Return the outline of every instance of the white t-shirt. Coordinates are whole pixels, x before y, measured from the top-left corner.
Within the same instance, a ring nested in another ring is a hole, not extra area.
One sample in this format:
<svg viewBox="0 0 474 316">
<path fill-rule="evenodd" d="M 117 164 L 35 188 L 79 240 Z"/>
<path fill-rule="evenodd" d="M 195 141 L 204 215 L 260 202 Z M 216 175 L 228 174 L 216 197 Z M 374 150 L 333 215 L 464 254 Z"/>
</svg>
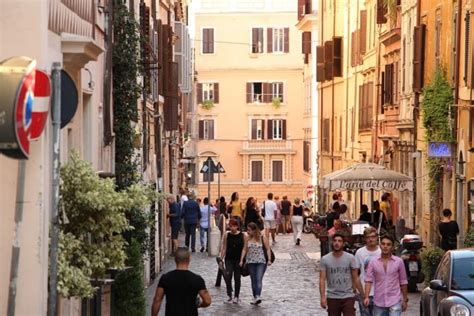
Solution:
<svg viewBox="0 0 474 316">
<path fill-rule="evenodd" d="M 180 199 L 180 206 L 182 209 L 183 205 L 184 202 L 189 200 L 187 196 L 188 195 L 185 195 L 183 194 Z"/>
<path fill-rule="evenodd" d="M 362 284 L 363 288 L 365 288 L 365 270 L 368 266 L 369 263 L 373 258 L 381 255 L 381 250 L 379 246 L 378 249 L 374 251 L 369 251 L 366 246 L 363 247 L 359 249 L 358 249 L 355 255 L 357 261 L 360 267 L 360 280 Z M 370 292 L 370 296 L 374 296 L 374 287 L 373 285 Z"/>
<path fill-rule="evenodd" d="M 200 223 L 200 227 L 204 228 L 208 228 L 209 227 L 208 212 L 208 205 L 204 205 L 200 207 L 201 216 Z M 211 212 L 211 214 L 217 210 L 215 207 L 211 206 L 210 208 Z"/>
<path fill-rule="evenodd" d="M 265 216 L 264 219 L 267 220 L 275 220 L 275 218 L 274 211 L 277 210 L 277 206 L 275 202 L 271 200 L 265 200 L 262 206 L 262 211 L 264 208 L 265 212 Z"/>
</svg>

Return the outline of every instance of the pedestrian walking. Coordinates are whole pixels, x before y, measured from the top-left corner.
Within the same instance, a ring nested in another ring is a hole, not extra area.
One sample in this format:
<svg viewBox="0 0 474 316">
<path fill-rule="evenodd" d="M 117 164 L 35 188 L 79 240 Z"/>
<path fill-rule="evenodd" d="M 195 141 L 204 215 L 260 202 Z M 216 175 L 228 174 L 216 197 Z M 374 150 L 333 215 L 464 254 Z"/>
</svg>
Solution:
<svg viewBox="0 0 474 316">
<path fill-rule="evenodd" d="M 228 228 L 227 222 L 228 220 L 228 216 L 225 199 L 223 196 L 221 196 L 219 206 L 219 215 L 217 223 L 220 233 L 220 237 L 221 241 Z M 220 287 L 223 275 L 222 269 L 219 268 L 217 274 L 215 285 L 215 287 Z M 218 260 L 219 266 L 222 260 Z"/>
<path fill-rule="evenodd" d="M 277 235 L 280 231 L 280 229 L 283 235 L 284 233 L 282 229 L 282 225 L 281 208 L 281 202 L 279 196 L 274 196 L 274 201 L 276 205 L 275 222 L 276 220 L 276 233 Z"/>
<path fill-rule="evenodd" d="M 444 217 L 441 221 L 438 226 L 439 233 L 441 237 L 441 248 L 446 251 L 451 250 L 457 249 L 457 236 L 459 233 L 459 227 L 456 221 L 451 220 L 452 215 L 452 211 L 449 209 L 444 209 L 442 212 Z"/>
<path fill-rule="evenodd" d="M 296 245 L 300 245 L 301 241 L 301 233 L 302 235 L 304 221 L 303 220 L 303 207 L 304 206 L 299 203 L 301 202 L 299 198 L 295 198 L 294 201 L 294 205 L 292 205 L 290 210 L 291 216 L 291 221 L 293 232 L 294 241 Z"/>
<path fill-rule="evenodd" d="M 265 235 L 268 241 L 271 233 L 272 242 L 275 244 L 276 242 L 275 233 L 276 235 L 276 231 L 277 225 L 276 227 L 277 206 L 275 202 L 273 200 L 273 192 L 272 194 L 271 192 L 267 194 L 267 200 L 264 201 L 262 209 L 263 209 L 264 224 L 265 231 Z"/>
<path fill-rule="evenodd" d="M 258 226 L 254 223 L 250 223 L 247 227 L 247 232 L 248 236 L 244 239 L 244 248 L 240 260 L 240 266 L 243 267 L 244 263 L 244 258 L 250 275 L 252 288 L 253 300 L 250 304 L 256 305 L 260 304 L 262 300 L 261 296 L 263 284 L 263 279 L 267 266 L 269 266 L 273 263 L 269 260 L 271 257 L 271 250 L 268 239 L 262 235 Z"/>
<path fill-rule="evenodd" d="M 224 279 L 226 283 L 228 299 L 226 303 L 240 304 L 239 293 L 240 295 L 241 281 L 241 275 L 240 260 L 244 246 L 244 235 L 240 230 L 238 222 L 232 218 L 229 222 L 230 231 L 224 234 L 222 241 L 222 245 L 220 255 L 220 257 L 224 260 L 227 277 Z M 235 288 L 232 287 L 232 279 L 234 279 Z"/>
<path fill-rule="evenodd" d="M 291 213 L 290 215 L 291 207 L 291 203 L 286 195 L 285 194 L 282 198 L 281 205 L 281 220 L 283 227 L 283 233 L 285 234 L 290 232 L 292 228 L 291 221 Z"/>
<path fill-rule="evenodd" d="M 231 200 L 230 203 L 228 207 L 230 211 L 229 212 L 232 218 L 237 220 L 239 224 L 239 227 L 242 227 L 244 215 L 243 213 L 242 204 L 239 199 L 239 195 L 238 192 L 233 192 L 231 196 Z"/>
<path fill-rule="evenodd" d="M 407 286 L 408 282 L 405 267 L 402 259 L 392 255 L 394 240 L 389 235 L 385 235 L 380 240 L 381 255 L 374 258 L 370 261 L 365 272 L 365 296 L 364 303 L 366 307 L 370 305 L 370 294 L 373 286 L 374 303 L 373 312 L 373 316 L 398 316 L 407 309 L 408 297 L 407 298 L 408 291 Z"/>
<path fill-rule="evenodd" d="M 320 264 L 320 282 L 319 280 L 321 303 L 321 307 L 328 310 L 328 316 L 355 316 L 355 307 L 354 309 L 355 300 L 353 288 L 356 288 L 363 297 L 364 292 L 358 274 L 359 267 L 355 258 L 353 255 L 343 251 L 344 238 L 341 234 L 337 233 L 333 236 L 332 243 L 332 251 L 322 258 Z"/>
<path fill-rule="evenodd" d="M 172 254 L 175 254 L 174 253 L 178 247 L 178 241 L 179 231 L 181 227 L 181 212 L 179 204 L 175 201 L 173 195 L 172 197 L 171 195 L 167 197 L 167 201 L 169 206 L 169 213 L 166 215 L 169 220 L 171 230 L 172 248 Z"/>
<path fill-rule="evenodd" d="M 254 223 L 258 226 L 260 230 L 263 230 L 264 228 L 263 220 L 257 207 L 255 198 L 250 196 L 247 200 L 245 209 L 245 213 L 244 226 L 247 227 L 249 223 Z"/>
<path fill-rule="evenodd" d="M 359 217 L 359 221 L 364 221 L 370 224 L 372 223 L 371 214 L 369 211 L 368 207 L 366 204 L 362 204 L 361 207 L 361 213 Z"/>
<path fill-rule="evenodd" d="M 189 200 L 183 203 L 182 216 L 184 220 L 185 230 L 185 244 L 188 249 L 191 245 L 192 252 L 195 252 L 196 233 L 196 229 L 198 224 L 201 219 L 201 212 L 200 207 L 198 203 L 195 199 L 195 194 L 191 193 L 188 195 Z M 189 243 L 191 238 L 191 244 Z"/>
<path fill-rule="evenodd" d="M 176 269 L 161 276 L 154 297 L 151 314 L 153 316 L 157 316 L 160 310 L 164 297 L 166 297 L 166 301 L 165 316 L 191 316 L 198 315 L 198 307 L 208 307 L 211 303 L 211 297 L 206 288 L 205 281 L 201 276 L 189 271 L 190 257 L 189 249 L 183 248 L 178 248 L 175 253 L 175 257 Z M 198 294 L 200 299 L 198 305 L 197 300 Z"/>
<path fill-rule="evenodd" d="M 201 247 L 200 252 L 208 251 L 207 246 L 207 239 L 209 235 L 208 233 L 209 231 L 209 210 L 210 208 L 211 214 L 215 212 L 217 210 L 214 206 L 210 206 L 208 197 L 203 198 L 203 206 L 200 207 L 200 212 L 201 216 L 200 223 L 200 241 Z"/>
<path fill-rule="evenodd" d="M 366 270 L 370 261 L 374 258 L 380 256 L 381 252 L 380 248 L 378 244 L 378 237 L 376 229 L 373 227 L 369 227 L 365 229 L 363 234 L 365 242 L 365 246 L 357 250 L 355 256 L 357 262 L 360 267 L 360 273 L 359 277 L 362 284 L 365 284 L 365 278 Z M 374 292 L 374 288 L 372 287 L 368 297 L 369 297 L 369 303 L 368 307 L 364 306 L 363 297 L 358 300 L 361 316 L 373 316 L 373 307 L 374 305 L 373 300 Z"/>
</svg>

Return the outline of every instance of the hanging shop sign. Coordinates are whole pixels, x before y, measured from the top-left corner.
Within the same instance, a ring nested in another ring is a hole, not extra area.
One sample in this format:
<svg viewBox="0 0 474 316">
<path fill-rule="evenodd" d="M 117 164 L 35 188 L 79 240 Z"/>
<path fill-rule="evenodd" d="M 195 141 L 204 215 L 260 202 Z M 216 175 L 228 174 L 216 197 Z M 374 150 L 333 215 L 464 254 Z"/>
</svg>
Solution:
<svg viewBox="0 0 474 316">
<path fill-rule="evenodd" d="M 435 158 L 448 158 L 452 157 L 452 153 L 451 148 L 452 150 L 452 144 L 448 142 L 429 142 L 428 145 L 428 157 Z"/>
<path fill-rule="evenodd" d="M 16 159 L 27 159 L 29 155 L 31 141 L 39 138 L 43 131 L 47 119 L 49 108 L 49 99 L 40 101 L 40 98 L 46 98 L 50 96 L 51 89 L 49 77 L 46 73 L 36 69 L 36 61 L 27 57 L 13 57 L 0 62 L 0 152 L 9 157 Z"/>
</svg>

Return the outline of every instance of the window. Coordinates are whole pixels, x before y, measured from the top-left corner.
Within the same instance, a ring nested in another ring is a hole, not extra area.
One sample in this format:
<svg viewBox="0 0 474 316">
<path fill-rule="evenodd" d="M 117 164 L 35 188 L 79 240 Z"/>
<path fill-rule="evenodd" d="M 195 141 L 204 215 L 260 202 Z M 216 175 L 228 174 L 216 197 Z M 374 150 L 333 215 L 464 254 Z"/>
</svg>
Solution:
<svg viewBox="0 0 474 316">
<path fill-rule="evenodd" d="M 248 98 L 247 103 L 259 103 L 263 102 L 263 83 L 259 82 L 249 83 L 250 87 L 250 91 L 247 91 L 247 96 Z"/>
<path fill-rule="evenodd" d="M 440 61 L 440 53 L 442 25 L 441 24 L 441 14 L 439 8 L 436 12 L 435 31 L 435 61 L 437 66 L 439 65 Z M 469 24 L 469 21 L 466 21 L 467 25 Z"/>
<path fill-rule="evenodd" d="M 362 130 L 371 129 L 372 127 L 373 100 L 374 86 L 373 82 L 369 82 L 359 86 L 359 129 Z"/>
<path fill-rule="evenodd" d="M 311 150 L 311 145 L 310 141 L 305 140 L 303 143 L 303 168 L 305 172 L 309 172 L 311 171 L 310 166 L 310 161 L 311 153 L 310 148 Z"/>
<path fill-rule="evenodd" d="M 272 123 L 273 132 L 272 139 L 276 140 L 280 140 L 283 139 L 283 120 L 273 120 Z"/>
<path fill-rule="evenodd" d="M 329 141 L 330 137 L 330 120 L 329 118 L 325 118 L 323 119 L 322 134 L 322 151 L 325 152 L 329 152 L 330 150 L 330 145 Z"/>
<path fill-rule="evenodd" d="M 263 161 L 251 161 L 251 181 L 254 182 L 262 182 L 263 180 Z"/>
<path fill-rule="evenodd" d="M 270 53 L 274 52 L 287 53 L 289 52 L 289 28 L 284 28 L 281 27 L 277 28 L 267 28 L 267 52 Z"/>
<path fill-rule="evenodd" d="M 217 83 L 198 83 L 197 88 L 197 103 L 200 104 L 206 101 L 212 100 L 215 103 L 219 103 L 219 84 Z"/>
<path fill-rule="evenodd" d="M 200 120 L 199 123 L 199 139 L 204 140 L 213 140 L 214 138 L 214 120 L 211 120 L 207 119 L 205 120 Z"/>
<path fill-rule="evenodd" d="M 264 42 L 263 33 L 263 28 L 252 28 L 252 53 L 263 53 Z"/>
<path fill-rule="evenodd" d="M 263 140 L 264 138 L 264 131 L 265 121 L 261 119 L 252 119 L 251 124 L 251 139 L 254 140 Z"/>
<path fill-rule="evenodd" d="M 212 28 L 203 28 L 202 31 L 202 53 L 205 54 L 213 54 L 214 52 L 214 29 Z"/>
<path fill-rule="evenodd" d="M 272 163 L 272 181 L 275 182 L 282 182 L 283 180 L 283 161 L 281 160 L 273 160 Z"/>
<path fill-rule="evenodd" d="M 282 101 L 283 103 L 283 82 L 273 82 L 272 84 L 271 82 L 272 96 L 272 100 L 275 98 L 279 98 L 281 103 Z"/>
</svg>

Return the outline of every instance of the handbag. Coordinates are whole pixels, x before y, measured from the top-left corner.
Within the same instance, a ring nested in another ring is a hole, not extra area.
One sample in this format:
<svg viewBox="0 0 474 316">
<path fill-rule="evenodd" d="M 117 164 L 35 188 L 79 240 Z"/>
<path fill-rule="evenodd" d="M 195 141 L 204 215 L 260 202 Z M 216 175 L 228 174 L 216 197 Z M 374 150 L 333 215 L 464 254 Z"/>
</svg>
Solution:
<svg viewBox="0 0 474 316">
<path fill-rule="evenodd" d="M 244 258 L 244 260 L 243 264 L 240 268 L 240 272 L 241 276 L 245 277 L 250 275 L 250 273 L 246 262 Z"/>
<path fill-rule="evenodd" d="M 262 243 L 262 247 L 264 254 L 266 262 L 268 263 L 268 261 L 269 261 L 266 247 L 264 243 L 263 236 L 261 238 Z M 271 263 L 274 263 L 275 259 L 275 255 L 272 249 L 270 247 L 271 257 L 270 259 Z"/>
</svg>

